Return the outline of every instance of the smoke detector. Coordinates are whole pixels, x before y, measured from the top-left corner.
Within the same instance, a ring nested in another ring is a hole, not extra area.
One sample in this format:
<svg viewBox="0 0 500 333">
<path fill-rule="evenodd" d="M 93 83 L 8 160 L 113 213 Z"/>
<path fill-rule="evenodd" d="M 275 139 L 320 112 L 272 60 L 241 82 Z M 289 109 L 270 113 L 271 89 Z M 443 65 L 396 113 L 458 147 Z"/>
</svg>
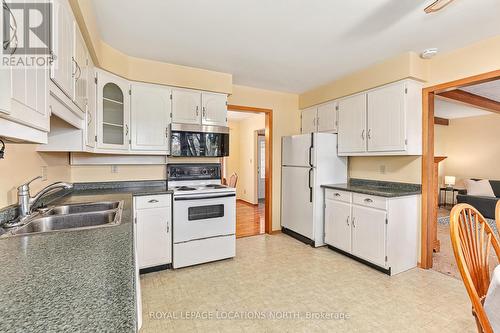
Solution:
<svg viewBox="0 0 500 333">
<path fill-rule="evenodd" d="M 438 53 L 438 49 L 436 48 L 430 48 L 423 51 L 420 56 L 423 59 L 429 59 L 433 57 Z"/>
</svg>

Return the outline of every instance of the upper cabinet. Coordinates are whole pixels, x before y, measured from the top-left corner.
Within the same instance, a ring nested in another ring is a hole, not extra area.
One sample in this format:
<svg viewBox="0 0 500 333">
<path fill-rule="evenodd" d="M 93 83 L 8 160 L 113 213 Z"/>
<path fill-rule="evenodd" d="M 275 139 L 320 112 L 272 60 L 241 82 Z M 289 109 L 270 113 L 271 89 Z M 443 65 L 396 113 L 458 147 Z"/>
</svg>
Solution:
<svg viewBox="0 0 500 333">
<path fill-rule="evenodd" d="M 76 23 L 75 21 L 74 26 L 74 59 L 73 63 L 74 67 L 73 74 L 74 96 L 74 101 L 77 106 L 84 112 L 88 101 L 88 86 L 89 56 L 86 48 L 85 43 Z"/>
<path fill-rule="evenodd" d="M 344 98 L 339 101 L 339 146 L 338 151 L 340 156 L 365 156 L 388 155 L 420 155 L 422 151 L 422 101 L 421 94 L 422 86 L 419 82 L 412 80 L 405 80 L 373 89 L 367 92 Z"/>
<path fill-rule="evenodd" d="M 206 92 L 202 92 L 202 124 L 206 125 L 227 126 L 227 95 L 223 94 Z"/>
<path fill-rule="evenodd" d="M 172 94 L 172 123 L 195 124 L 211 125 L 222 126 L 227 126 L 227 95 L 218 93 L 205 92 L 183 89 L 173 89 Z"/>
<path fill-rule="evenodd" d="M 97 144 L 98 148 L 109 149 L 128 150 L 129 144 L 130 126 L 129 128 L 130 106 L 129 83 L 124 79 L 103 71 L 97 71 Z"/>
<path fill-rule="evenodd" d="M 335 100 L 330 102 L 306 109 L 303 110 L 301 114 L 301 130 L 302 134 L 306 134 L 316 132 L 320 132 L 337 133 L 338 130 L 337 125 L 338 122 L 337 117 L 338 104 Z"/>
<path fill-rule="evenodd" d="M 51 79 L 69 98 L 73 98 L 74 90 L 74 84 L 73 80 L 77 67 L 75 64 L 74 51 L 75 29 L 75 25 L 71 11 L 68 2 L 63 0 L 53 0 L 52 35 L 52 53 L 53 59 L 50 74 Z"/>
<path fill-rule="evenodd" d="M 176 123 L 195 124 L 201 124 L 201 92 L 197 91 L 180 89 L 174 89 L 172 93 L 172 122 Z"/>
<path fill-rule="evenodd" d="M 137 83 L 132 83 L 131 88 L 131 149 L 141 151 L 147 150 L 154 151 L 164 151 L 167 155 L 169 152 L 169 130 L 169 124 L 171 123 L 172 111 L 171 89 L 167 87 L 156 85 Z"/>
<path fill-rule="evenodd" d="M 86 135 L 85 140 L 86 146 L 90 149 L 96 148 L 96 129 L 97 113 L 96 109 L 97 105 L 96 100 L 96 94 L 97 92 L 95 80 L 96 75 L 93 63 L 88 55 L 87 73 L 86 78 L 87 87 L 87 91 L 86 120 Z"/>
</svg>

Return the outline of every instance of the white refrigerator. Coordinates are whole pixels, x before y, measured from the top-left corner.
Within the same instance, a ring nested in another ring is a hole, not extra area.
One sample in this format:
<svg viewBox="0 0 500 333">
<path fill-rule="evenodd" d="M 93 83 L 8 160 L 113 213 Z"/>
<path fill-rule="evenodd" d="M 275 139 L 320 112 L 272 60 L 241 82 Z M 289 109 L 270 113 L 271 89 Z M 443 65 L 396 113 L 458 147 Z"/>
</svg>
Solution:
<svg viewBox="0 0 500 333">
<path fill-rule="evenodd" d="M 343 183 L 347 183 L 347 158 L 337 156 L 337 134 L 323 133 L 314 133 L 282 137 L 282 163 L 281 212 L 281 221 L 282 231 L 304 242 L 316 247 L 325 245 L 324 240 L 324 190 L 320 185 Z"/>
</svg>

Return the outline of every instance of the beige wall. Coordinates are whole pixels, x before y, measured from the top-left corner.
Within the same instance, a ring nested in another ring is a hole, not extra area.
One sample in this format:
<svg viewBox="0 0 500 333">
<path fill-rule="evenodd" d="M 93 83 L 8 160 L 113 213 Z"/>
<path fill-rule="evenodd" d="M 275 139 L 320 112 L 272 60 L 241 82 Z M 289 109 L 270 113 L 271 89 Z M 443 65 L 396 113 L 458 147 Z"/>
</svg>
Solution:
<svg viewBox="0 0 500 333">
<path fill-rule="evenodd" d="M 228 178 L 234 172 L 238 173 L 237 194 L 237 198 L 253 204 L 258 204 L 257 193 L 257 141 L 257 131 L 265 128 L 265 114 L 255 114 L 244 120 L 229 122 L 230 132 L 234 137 L 230 143 L 230 157 L 226 160 L 227 164 L 227 174 Z"/>
<path fill-rule="evenodd" d="M 273 230 L 280 230 L 280 209 L 281 177 L 281 137 L 299 133 L 300 129 L 300 114 L 298 110 L 298 95 L 278 92 L 248 87 L 245 86 L 233 85 L 233 94 L 229 98 L 229 103 L 231 104 L 273 109 L 273 146 L 272 161 L 273 165 L 272 170 L 273 174 L 272 187 L 272 193 L 273 197 L 272 202 L 272 210 Z"/>
<path fill-rule="evenodd" d="M 69 165 L 69 158 L 67 153 L 38 153 L 35 151 L 36 145 L 30 144 L 11 144 L 7 143 L 4 160 L 0 160 L 0 208 L 12 204 L 17 203 L 17 187 L 23 183 L 33 178 L 42 174 L 42 166 L 47 167 L 47 180 L 38 180 L 32 183 L 32 194 L 34 194 L 43 187 L 55 181 L 70 181 L 71 177 Z"/>
<path fill-rule="evenodd" d="M 442 167 L 440 171 L 440 179 L 442 184 L 445 175 L 454 176 L 457 178 L 456 187 L 462 187 L 464 179 L 471 178 L 500 179 L 500 115 L 496 114 L 482 116 L 454 119 L 450 120 L 450 126 L 437 126 L 435 139 L 440 155 L 448 157 L 442 163 Z"/>
</svg>

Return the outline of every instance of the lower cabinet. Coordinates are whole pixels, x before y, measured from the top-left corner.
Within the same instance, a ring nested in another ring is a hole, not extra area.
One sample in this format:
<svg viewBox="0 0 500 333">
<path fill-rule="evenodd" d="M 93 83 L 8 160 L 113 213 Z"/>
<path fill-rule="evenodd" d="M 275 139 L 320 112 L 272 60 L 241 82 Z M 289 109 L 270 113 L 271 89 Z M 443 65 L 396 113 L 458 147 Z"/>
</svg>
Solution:
<svg viewBox="0 0 500 333">
<path fill-rule="evenodd" d="M 420 196 L 416 195 L 403 197 L 389 198 L 353 193 L 331 189 L 325 189 L 325 243 L 334 248 L 379 268 L 389 274 L 393 275 L 407 270 L 417 266 L 418 226 L 420 218 Z"/>
<path fill-rule="evenodd" d="M 134 207 L 136 235 L 136 241 L 138 264 L 140 269 L 147 268 L 169 264 L 172 262 L 172 228 L 171 197 L 170 193 L 165 195 L 143 196 L 134 197 Z"/>
</svg>

